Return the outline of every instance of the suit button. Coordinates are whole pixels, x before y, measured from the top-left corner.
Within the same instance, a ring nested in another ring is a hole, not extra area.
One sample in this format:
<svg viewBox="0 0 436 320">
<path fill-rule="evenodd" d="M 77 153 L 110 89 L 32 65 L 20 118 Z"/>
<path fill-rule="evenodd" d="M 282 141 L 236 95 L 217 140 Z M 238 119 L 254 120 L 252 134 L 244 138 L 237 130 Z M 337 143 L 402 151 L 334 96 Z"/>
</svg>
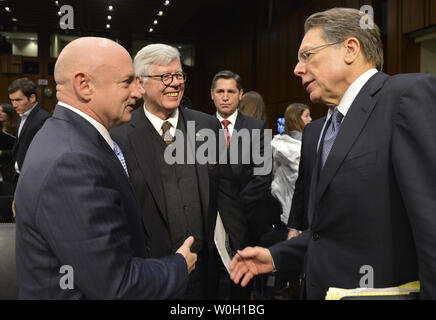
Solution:
<svg viewBox="0 0 436 320">
<path fill-rule="evenodd" d="M 319 234 L 318 233 L 314 233 L 312 236 L 312 240 L 315 241 L 319 240 Z"/>
</svg>

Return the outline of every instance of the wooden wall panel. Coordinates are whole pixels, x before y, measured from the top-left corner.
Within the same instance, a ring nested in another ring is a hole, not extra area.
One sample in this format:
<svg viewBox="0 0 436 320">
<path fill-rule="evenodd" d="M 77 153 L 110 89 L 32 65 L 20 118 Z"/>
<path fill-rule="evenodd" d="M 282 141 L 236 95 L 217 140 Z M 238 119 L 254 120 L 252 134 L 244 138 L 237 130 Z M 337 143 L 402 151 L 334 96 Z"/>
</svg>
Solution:
<svg viewBox="0 0 436 320">
<path fill-rule="evenodd" d="M 432 25 L 436 25 L 436 0 L 430 0 L 430 24 Z"/>
<path fill-rule="evenodd" d="M 402 20 L 402 29 L 403 33 L 407 33 L 421 29 L 425 27 L 426 15 L 425 9 L 426 7 L 426 0 L 402 0 L 402 13 L 403 11 Z"/>
</svg>

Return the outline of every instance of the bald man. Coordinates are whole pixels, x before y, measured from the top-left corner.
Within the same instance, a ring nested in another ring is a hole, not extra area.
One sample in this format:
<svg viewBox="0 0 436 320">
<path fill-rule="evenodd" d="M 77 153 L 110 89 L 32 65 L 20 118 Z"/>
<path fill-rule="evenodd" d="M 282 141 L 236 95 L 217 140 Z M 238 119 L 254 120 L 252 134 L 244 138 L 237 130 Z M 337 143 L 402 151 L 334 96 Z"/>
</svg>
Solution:
<svg viewBox="0 0 436 320">
<path fill-rule="evenodd" d="M 147 236 L 136 200 L 129 182 L 122 153 L 110 137 L 108 130 L 130 119 L 133 106 L 143 92 L 135 77 L 131 58 L 125 49 L 113 41 L 102 38 L 81 38 L 68 44 L 61 53 L 55 67 L 58 103 L 52 117 L 45 124 L 31 144 L 18 182 L 15 202 L 17 231 L 16 250 L 20 299 L 172 299 L 180 297 L 186 289 L 188 275 L 195 267 L 196 256 L 189 249 L 194 240 L 190 236 L 175 254 L 161 259 L 148 259 Z"/>
</svg>

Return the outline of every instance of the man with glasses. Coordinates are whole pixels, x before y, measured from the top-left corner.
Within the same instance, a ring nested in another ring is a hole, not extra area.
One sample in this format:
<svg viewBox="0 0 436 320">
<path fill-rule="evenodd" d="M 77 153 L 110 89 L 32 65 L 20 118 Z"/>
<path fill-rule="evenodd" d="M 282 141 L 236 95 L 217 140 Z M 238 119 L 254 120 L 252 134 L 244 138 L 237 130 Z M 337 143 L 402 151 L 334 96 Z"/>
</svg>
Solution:
<svg viewBox="0 0 436 320">
<path fill-rule="evenodd" d="M 295 276 L 304 269 L 306 298 L 323 300 L 329 287 L 352 288 L 365 287 L 380 288 L 397 286 L 420 279 L 422 299 L 436 299 L 436 214 L 436 83 L 436 77 L 426 74 L 413 74 L 389 76 L 380 71 L 383 65 L 383 49 L 378 27 L 362 29 L 359 23 L 365 15 L 354 9 L 336 8 L 312 15 L 305 23 L 305 35 L 300 46 L 299 61 L 293 72 L 298 76 L 313 102 L 337 106 L 320 135 L 310 186 L 307 214 L 309 228 L 297 237 L 269 248 L 248 248 L 238 254 L 232 262 L 232 278 L 237 284 L 243 276 L 242 285 L 246 285 L 254 275 L 275 270 Z"/>
<path fill-rule="evenodd" d="M 208 263 L 216 264 L 209 259 L 209 252 L 213 247 L 213 234 L 216 218 L 216 194 L 218 170 L 216 163 L 201 164 L 196 161 L 193 165 L 187 162 L 170 164 L 165 160 L 165 149 L 172 144 L 180 144 L 175 139 L 182 139 L 186 154 L 191 146 L 197 151 L 197 141 L 190 140 L 189 128 L 195 127 L 196 140 L 201 129 L 210 128 L 218 138 L 219 122 L 213 117 L 201 112 L 180 107 L 180 102 L 183 96 L 187 77 L 182 68 L 179 51 L 175 48 L 164 44 L 151 44 L 139 51 L 134 60 L 135 73 L 142 81 L 144 105 L 132 112 L 132 121 L 113 130 L 111 134 L 123 151 L 131 182 L 143 211 L 142 219 L 150 239 L 151 256 L 157 258 L 163 257 L 175 252 L 188 234 L 196 238 L 191 250 L 198 254 L 196 268 L 190 275 L 187 289 L 183 299 L 200 299 L 213 298 L 215 290 L 212 285 L 207 285 L 208 276 L 212 280 L 216 279 L 208 268 Z"/>
</svg>

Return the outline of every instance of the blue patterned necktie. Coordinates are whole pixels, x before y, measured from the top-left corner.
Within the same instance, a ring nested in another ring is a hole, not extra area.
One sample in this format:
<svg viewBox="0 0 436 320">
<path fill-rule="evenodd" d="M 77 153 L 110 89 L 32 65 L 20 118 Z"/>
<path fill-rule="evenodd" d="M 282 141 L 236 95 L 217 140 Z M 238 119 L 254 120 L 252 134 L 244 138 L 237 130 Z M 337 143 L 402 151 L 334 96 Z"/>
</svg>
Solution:
<svg viewBox="0 0 436 320">
<path fill-rule="evenodd" d="M 341 114 L 337 108 L 336 107 L 332 116 L 332 120 L 330 125 L 327 129 L 327 131 L 324 140 L 322 154 L 322 168 L 324 167 L 325 163 L 334 143 L 337 135 L 340 129 L 341 123 L 344 116 Z"/>
<path fill-rule="evenodd" d="M 125 160 L 121 149 L 117 144 L 115 141 L 113 141 L 114 145 L 114 151 L 116 155 L 121 163 L 127 175 L 128 176 L 129 176 Z"/>
</svg>

